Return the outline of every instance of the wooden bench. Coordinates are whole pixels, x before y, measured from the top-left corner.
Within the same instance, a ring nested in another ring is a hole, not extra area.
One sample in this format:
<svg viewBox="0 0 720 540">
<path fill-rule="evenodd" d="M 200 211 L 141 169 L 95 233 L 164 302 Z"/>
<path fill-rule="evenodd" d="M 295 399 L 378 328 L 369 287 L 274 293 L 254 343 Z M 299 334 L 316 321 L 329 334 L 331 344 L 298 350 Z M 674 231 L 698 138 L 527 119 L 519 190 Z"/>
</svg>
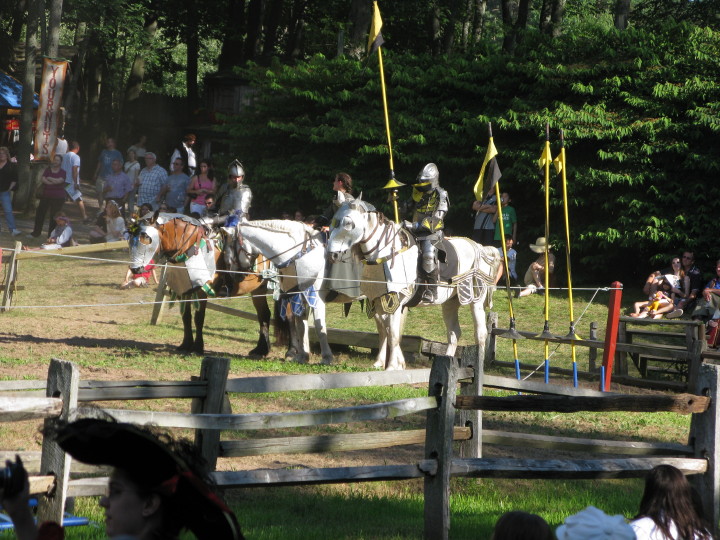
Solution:
<svg viewBox="0 0 720 540">
<path fill-rule="evenodd" d="M 630 317 L 620 317 L 618 332 L 618 348 L 615 361 L 615 375 L 623 378 L 628 377 L 628 357 L 636 367 L 642 380 L 657 380 L 658 376 L 678 380 L 686 387 L 694 385 L 702 355 L 706 348 L 705 328 L 702 322 L 689 320 L 641 319 Z M 671 381 L 667 381 L 667 386 L 674 386 Z"/>
</svg>

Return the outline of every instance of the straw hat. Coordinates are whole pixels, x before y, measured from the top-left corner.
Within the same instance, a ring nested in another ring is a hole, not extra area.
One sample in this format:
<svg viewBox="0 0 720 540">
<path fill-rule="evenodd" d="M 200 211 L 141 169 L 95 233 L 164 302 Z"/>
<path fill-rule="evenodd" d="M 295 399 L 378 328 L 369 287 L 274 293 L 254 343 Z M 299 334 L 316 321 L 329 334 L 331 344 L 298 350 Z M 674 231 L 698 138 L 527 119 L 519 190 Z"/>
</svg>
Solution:
<svg viewBox="0 0 720 540">
<path fill-rule="evenodd" d="M 546 241 L 545 237 L 538 237 L 535 243 L 529 246 L 532 251 L 536 253 L 543 253 L 545 250 L 547 242 Z M 550 248 L 550 246 L 547 247 Z"/>
</svg>

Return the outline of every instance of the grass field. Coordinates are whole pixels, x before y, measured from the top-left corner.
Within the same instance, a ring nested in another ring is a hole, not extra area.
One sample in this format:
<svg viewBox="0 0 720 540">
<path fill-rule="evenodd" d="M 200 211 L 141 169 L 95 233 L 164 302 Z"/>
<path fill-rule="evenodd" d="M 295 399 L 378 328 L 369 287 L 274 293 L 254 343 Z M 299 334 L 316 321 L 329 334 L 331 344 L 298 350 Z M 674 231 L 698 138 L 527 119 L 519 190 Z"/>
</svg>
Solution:
<svg viewBox="0 0 720 540">
<path fill-rule="evenodd" d="M 119 252 L 98 255 L 106 260 L 94 261 L 53 257 L 21 262 L 19 282 L 25 289 L 16 293 L 14 309 L 0 316 L 0 377 L 7 379 L 44 379 L 51 356 L 77 362 L 83 379 L 186 379 L 199 373 L 200 358 L 177 355 L 174 348 L 182 340 L 178 309 L 172 309 L 159 326 L 149 326 L 154 289 L 117 290 L 126 270 L 126 254 Z M 407 539 L 423 537 L 422 481 L 308 487 L 235 490 L 227 494 L 248 538 L 265 539 Z M 488 538 L 494 522 L 505 510 L 520 509 L 538 513 L 556 526 L 567 516 L 592 503 L 610 513 L 634 514 L 640 499 L 641 481 L 538 481 L 453 479 L 451 539 Z M 689 418 L 666 414 L 619 414 L 485 413 L 483 426 L 489 429 L 634 440 L 686 442 Z M 267 360 L 251 360 L 245 356 L 255 344 L 258 330 L 253 322 L 209 311 L 206 324 L 206 354 L 231 358 L 231 378 L 259 375 L 369 370 L 373 360 L 368 350 L 351 348 L 337 352 L 334 366 L 319 366 L 317 356 L 309 366 L 286 363 L 277 347 Z M 234 412 L 280 411 L 343 406 L 426 395 L 426 387 L 396 387 L 231 397 Z M 420 446 L 399 449 L 314 456 L 269 456 L 263 460 L 247 459 L 221 460 L 221 468 L 238 469 L 272 466 L 304 467 L 413 462 L 423 457 Z M 607 316 L 608 291 L 575 291 L 574 309 L 580 334 L 586 337 L 590 321 L 599 322 L 601 340 Z M 411 310 L 405 332 L 443 342 L 444 329 L 439 308 Z M 37 422 L 0 425 L 3 449 L 38 449 Z M 541 332 L 544 320 L 542 295 L 513 300 L 519 329 Z M 329 326 L 371 332 L 374 324 L 354 305 L 348 318 L 343 318 L 339 306 L 329 306 Z M 557 334 L 568 333 L 568 305 L 565 291 L 553 291 L 550 298 L 550 328 Z M 544 361 L 543 342 L 519 341 L 519 359 L 538 366 Z M 190 404 L 176 400 L 121 404 L 111 406 L 187 411 Z M 372 426 L 357 426 L 361 430 L 418 428 L 423 418 L 406 417 Z M 537 456 L 537 450 L 487 446 L 487 456 Z M 508 325 L 508 301 L 504 291 L 497 291 L 493 310 L 499 313 L 500 326 Z M 93 500 L 78 500 L 76 512 L 102 522 L 102 514 Z M 569 346 L 552 348 L 551 365 L 570 366 Z M 84 527 L 68 531 L 68 538 L 103 538 L 102 530 Z M 498 340 L 498 358 L 512 360 L 510 341 Z M 461 309 L 465 345 L 472 334 L 470 313 Z M 248 299 L 232 299 L 227 305 L 251 311 Z M 587 367 L 587 351 L 579 348 L 578 361 L 582 370 Z M 428 360 L 416 357 L 407 367 L 429 367 Z M 640 294 L 625 294 L 624 305 L 629 306 Z M 512 375 L 511 371 L 492 369 L 491 373 Z M 223 433 L 223 439 L 247 435 Z M 553 382 L 571 384 L 560 377 L 553 377 Z M 328 425 L 327 432 L 342 428 Z"/>
</svg>

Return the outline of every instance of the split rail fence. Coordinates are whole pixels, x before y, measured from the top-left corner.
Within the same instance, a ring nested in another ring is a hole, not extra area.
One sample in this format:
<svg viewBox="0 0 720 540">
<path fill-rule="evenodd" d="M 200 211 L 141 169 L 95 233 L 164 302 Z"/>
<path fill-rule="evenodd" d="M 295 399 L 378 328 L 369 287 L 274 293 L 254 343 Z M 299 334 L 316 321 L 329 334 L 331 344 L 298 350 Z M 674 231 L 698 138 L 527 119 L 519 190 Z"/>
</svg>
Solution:
<svg viewBox="0 0 720 540">
<path fill-rule="evenodd" d="M 229 360 L 220 358 L 204 358 L 199 379 L 191 381 L 81 381 L 75 365 L 59 360 L 52 360 L 47 381 L 7 381 L 0 383 L 0 420 L 9 421 L 57 417 L 73 417 L 96 414 L 98 410 L 84 406 L 89 402 L 99 402 L 178 398 L 192 399 L 190 412 L 161 412 L 124 409 L 104 409 L 118 420 L 194 430 L 196 443 L 215 469 L 218 457 L 233 458 L 252 455 L 322 453 L 424 443 L 424 453 L 411 463 L 349 467 L 215 471 L 214 477 L 220 487 L 228 488 L 423 479 L 425 484 L 424 538 L 447 538 L 450 530 L 450 477 L 537 478 L 620 478 L 641 477 L 659 463 L 672 464 L 693 477 L 715 527 L 719 520 L 720 476 L 715 463 L 718 447 L 718 393 L 720 366 L 701 365 L 695 394 L 628 396 L 485 375 L 476 349 L 468 347 L 461 358 L 436 357 L 432 369 L 380 372 L 277 376 L 228 379 Z M 598 440 L 482 430 L 481 410 L 540 411 L 669 411 L 693 415 L 688 444 Z M 278 392 L 390 385 L 407 384 L 427 386 L 429 396 L 331 409 L 270 413 L 230 414 L 225 394 Z M 76 466 L 52 441 L 44 440 L 37 473 L 31 479 L 32 492 L 39 495 L 38 518 L 60 520 L 67 497 L 92 496 L 105 492 L 107 477 L 75 477 L 87 469 Z M 221 432 L 295 428 L 383 420 L 424 412 L 421 429 L 233 440 L 221 440 Z M 581 453 L 584 459 L 495 459 L 482 457 L 482 443 L 571 450 Z M 525 393 L 519 396 L 483 397 L 484 387 L 502 388 Z M 612 454 L 605 459 L 587 459 L 586 454 Z M 452 441 L 459 441 L 458 453 Z"/>
</svg>

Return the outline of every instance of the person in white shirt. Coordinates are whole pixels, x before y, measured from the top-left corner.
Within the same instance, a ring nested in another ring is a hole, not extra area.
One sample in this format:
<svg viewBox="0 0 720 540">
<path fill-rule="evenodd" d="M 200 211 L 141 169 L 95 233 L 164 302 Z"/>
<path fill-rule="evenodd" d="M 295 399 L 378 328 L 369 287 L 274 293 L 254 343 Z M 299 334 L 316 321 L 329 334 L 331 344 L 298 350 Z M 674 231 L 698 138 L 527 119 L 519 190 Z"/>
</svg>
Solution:
<svg viewBox="0 0 720 540">
<path fill-rule="evenodd" d="M 630 524 L 634 531 L 638 540 L 712 540 L 712 536 L 702 515 L 701 503 L 695 503 L 691 486 L 681 471 L 670 465 L 660 465 L 653 468 L 647 476 L 638 514 Z"/>
<path fill-rule="evenodd" d="M 183 168 L 183 172 L 191 178 L 195 173 L 197 163 L 195 154 L 192 148 L 196 141 L 196 136 L 191 133 L 184 136 L 181 145 L 177 148 L 176 148 L 171 157 L 169 169 L 173 170 L 172 163 L 178 158 L 182 159 L 184 164 Z"/>
</svg>

